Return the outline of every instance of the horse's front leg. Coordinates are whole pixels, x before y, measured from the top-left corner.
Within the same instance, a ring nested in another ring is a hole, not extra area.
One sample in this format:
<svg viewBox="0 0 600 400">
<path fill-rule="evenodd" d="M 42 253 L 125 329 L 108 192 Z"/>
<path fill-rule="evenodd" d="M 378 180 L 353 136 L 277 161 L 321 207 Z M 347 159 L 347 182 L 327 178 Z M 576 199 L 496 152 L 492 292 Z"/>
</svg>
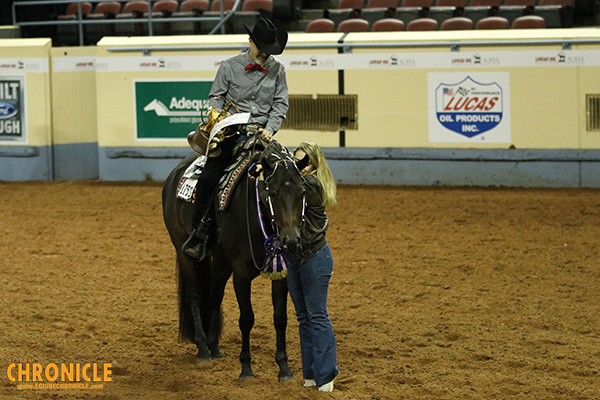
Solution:
<svg viewBox="0 0 600 400">
<path fill-rule="evenodd" d="M 254 378 L 254 375 L 251 366 L 250 343 L 250 332 L 254 324 L 254 315 L 251 302 L 251 279 L 247 274 L 242 272 L 238 273 L 234 272 L 233 281 L 237 300 L 240 311 L 239 325 L 242 337 L 242 349 L 240 355 L 240 361 L 242 365 L 242 370 L 239 379 L 244 380 Z"/>
<path fill-rule="evenodd" d="M 287 309 L 288 288 L 286 279 L 272 281 L 272 300 L 274 311 L 273 318 L 276 331 L 276 345 L 277 345 L 275 357 L 277 363 L 280 369 L 278 377 L 280 382 L 293 380 L 293 375 L 288 365 L 288 360 L 286 348 Z"/>
</svg>

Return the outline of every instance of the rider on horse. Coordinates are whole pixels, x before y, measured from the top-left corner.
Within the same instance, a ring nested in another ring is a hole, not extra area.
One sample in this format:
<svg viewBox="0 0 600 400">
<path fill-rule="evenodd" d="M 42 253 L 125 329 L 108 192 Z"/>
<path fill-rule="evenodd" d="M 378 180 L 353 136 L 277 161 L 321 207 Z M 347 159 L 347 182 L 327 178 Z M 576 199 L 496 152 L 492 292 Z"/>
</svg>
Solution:
<svg viewBox="0 0 600 400">
<path fill-rule="evenodd" d="M 202 154 L 207 153 L 208 157 L 206 164 L 197 184 L 193 225 L 196 229 L 192 233 L 185 245 L 185 255 L 200 261 L 205 255 L 206 243 L 210 221 L 210 209 L 217 186 L 225 168 L 231 161 L 233 149 L 236 144 L 250 139 L 250 135 L 259 134 L 262 140 L 269 142 L 282 125 L 288 108 L 288 90 L 284 65 L 272 56 L 282 53 L 287 43 L 288 34 L 285 30 L 277 28 L 270 20 L 260 18 L 252 30 L 245 26 L 249 36 L 250 50 L 224 60 L 219 67 L 209 95 L 209 122 L 198 127 L 197 131 L 187 137 L 192 148 Z M 239 130 L 230 136 L 224 134 L 225 128 L 217 133 L 216 137 L 208 139 L 206 134 L 221 120 L 235 111 L 249 114 L 249 118 Z"/>
</svg>

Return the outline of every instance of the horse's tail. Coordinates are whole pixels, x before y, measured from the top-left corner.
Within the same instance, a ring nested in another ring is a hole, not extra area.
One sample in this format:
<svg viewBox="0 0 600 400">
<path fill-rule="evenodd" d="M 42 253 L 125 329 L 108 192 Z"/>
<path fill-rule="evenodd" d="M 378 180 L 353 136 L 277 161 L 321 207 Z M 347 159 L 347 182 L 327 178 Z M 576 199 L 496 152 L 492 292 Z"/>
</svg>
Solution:
<svg viewBox="0 0 600 400">
<path fill-rule="evenodd" d="M 184 271 L 178 259 L 177 263 L 178 279 L 179 326 L 179 339 L 188 342 L 194 342 L 196 333 L 194 319 L 189 300 L 189 296 L 197 296 L 199 304 L 202 324 L 206 334 L 209 330 L 211 322 L 210 319 L 211 312 L 210 307 L 210 267 L 207 260 L 200 264 L 194 265 L 195 269 L 194 274 L 189 274 Z M 212 322 L 217 325 L 215 331 L 221 336 L 223 324 L 222 308 L 220 308 L 216 320 Z"/>
<path fill-rule="evenodd" d="M 189 303 L 187 300 L 186 291 L 190 291 L 187 288 L 188 283 L 187 279 L 182 270 L 179 260 L 177 260 L 178 289 L 179 329 L 179 339 L 188 342 L 194 342 L 195 332 L 195 328 L 192 311 Z"/>
</svg>

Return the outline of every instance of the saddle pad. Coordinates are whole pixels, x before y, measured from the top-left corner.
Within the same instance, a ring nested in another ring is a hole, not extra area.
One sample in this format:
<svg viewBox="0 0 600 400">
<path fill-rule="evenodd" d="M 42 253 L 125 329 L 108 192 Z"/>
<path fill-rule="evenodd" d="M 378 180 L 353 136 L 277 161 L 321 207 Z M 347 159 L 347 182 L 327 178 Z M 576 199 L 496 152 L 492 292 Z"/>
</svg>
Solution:
<svg viewBox="0 0 600 400">
<path fill-rule="evenodd" d="M 198 182 L 198 179 L 203 170 L 207 160 L 207 156 L 200 155 L 185 171 L 180 180 L 176 192 L 176 197 L 180 199 L 191 203 L 195 202 L 196 187 Z"/>
<path fill-rule="evenodd" d="M 224 170 L 224 174 L 219 183 L 218 199 L 219 211 L 225 210 L 228 204 L 231 195 L 240 177 L 247 168 L 253 155 L 248 151 L 243 151 L 236 159 L 233 163 Z"/>
</svg>

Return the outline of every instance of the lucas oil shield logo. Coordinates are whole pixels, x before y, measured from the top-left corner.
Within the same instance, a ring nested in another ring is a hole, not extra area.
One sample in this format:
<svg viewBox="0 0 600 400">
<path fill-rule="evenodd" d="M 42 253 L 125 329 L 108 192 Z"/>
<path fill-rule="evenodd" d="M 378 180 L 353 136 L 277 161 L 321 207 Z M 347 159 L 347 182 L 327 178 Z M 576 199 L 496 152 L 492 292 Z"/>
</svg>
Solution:
<svg viewBox="0 0 600 400">
<path fill-rule="evenodd" d="M 430 137 L 431 141 L 449 142 L 454 141 L 458 142 L 465 141 L 510 142 L 510 123 L 504 123 L 508 121 L 507 109 L 508 77 L 501 73 L 481 73 L 477 74 L 435 74 L 442 77 L 429 77 L 429 88 L 434 90 L 430 94 Z"/>
</svg>

